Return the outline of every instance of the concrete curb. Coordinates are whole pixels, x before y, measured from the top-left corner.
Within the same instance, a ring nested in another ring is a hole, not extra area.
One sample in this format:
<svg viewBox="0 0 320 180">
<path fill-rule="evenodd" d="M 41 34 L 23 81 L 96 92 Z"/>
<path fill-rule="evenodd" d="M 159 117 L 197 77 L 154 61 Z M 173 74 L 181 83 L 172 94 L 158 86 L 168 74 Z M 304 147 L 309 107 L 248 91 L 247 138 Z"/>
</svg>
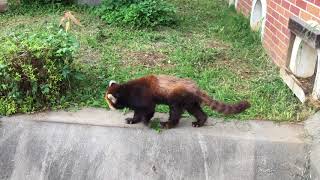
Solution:
<svg viewBox="0 0 320 180">
<path fill-rule="evenodd" d="M 320 112 L 318 112 L 307 120 L 306 122 L 305 120 L 305 127 L 307 134 L 309 134 L 311 141 L 312 146 L 310 152 L 310 174 L 309 178 L 312 180 L 320 180 Z"/>
<path fill-rule="evenodd" d="M 290 180 L 303 179 L 307 176 L 310 145 L 306 140 L 306 136 L 303 125 L 291 124 L 276 124 L 266 121 L 236 121 L 226 122 L 215 119 L 209 119 L 207 126 L 200 128 L 192 128 L 190 118 L 183 118 L 177 128 L 163 131 L 159 133 L 141 124 L 133 125 L 125 125 L 123 119 L 131 114 L 124 115 L 115 111 L 107 111 L 100 109 L 87 108 L 76 112 L 68 112 L 62 111 L 5 117 L 0 120 L 0 179 L 22 180 L 27 179 L 136 179 L 215 179 L 238 180 Z M 155 114 L 162 121 L 167 119 L 167 114 Z"/>
<path fill-rule="evenodd" d="M 209 118 L 205 126 L 200 129 L 213 129 L 212 132 L 218 134 L 222 132 L 227 132 L 231 134 L 240 136 L 244 138 L 250 138 L 280 142 L 288 142 L 286 141 L 302 143 L 305 140 L 306 134 L 302 133 L 303 128 L 303 124 L 279 123 L 275 123 L 271 121 L 261 121 L 255 120 L 241 121 L 237 120 L 225 121 L 223 119 Z M 45 122 L 58 123 L 73 124 L 97 126 L 112 127 L 128 128 L 151 129 L 141 123 L 135 124 L 126 124 L 124 120 L 125 118 L 134 116 L 132 112 L 125 114 L 119 111 L 110 111 L 100 108 L 84 108 L 75 112 L 69 111 L 64 111 L 64 110 L 52 112 L 53 111 L 32 114 L 30 115 L 17 115 L 10 117 L 3 117 L 2 121 L 26 121 Z M 179 124 L 175 129 L 189 129 L 194 131 L 198 128 L 191 128 L 191 122 L 195 120 L 191 117 L 189 118 L 182 118 Z M 165 122 L 168 118 L 168 114 L 160 113 L 156 113 L 153 119 L 158 119 Z"/>
</svg>

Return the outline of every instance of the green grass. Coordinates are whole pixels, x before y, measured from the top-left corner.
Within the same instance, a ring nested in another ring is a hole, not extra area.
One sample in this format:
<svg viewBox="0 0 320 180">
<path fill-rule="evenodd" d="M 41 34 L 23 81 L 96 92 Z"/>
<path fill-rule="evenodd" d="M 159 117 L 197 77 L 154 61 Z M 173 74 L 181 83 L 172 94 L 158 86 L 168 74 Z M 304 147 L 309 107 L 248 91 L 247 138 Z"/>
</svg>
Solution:
<svg viewBox="0 0 320 180">
<path fill-rule="evenodd" d="M 301 121 L 314 112 L 312 108 L 301 104 L 298 100 L 282 81 L 279 76 L 278 70 L 263 50 L 258 34 L 250 31 L 248 20 L 236 12 L 233 8 L 228 8 L 225 0 L 170 0 L 177 7 L 179 20 L 176 27 L 162 27 L 155 30 L 147 29 L 141 30 L 106 25 L 98 18 L 92 15 L 90 8 L 85 7 L 65 6 L 20 7 L 0 16 L 0 35 L 9 31 L 37 28 L 45 25 L 46 22 L 52 22 L 59 23 L 59 18 L 65 10 L 73 10 L 84 26 L 81 28 L 72 26 L 72 31 L 79 40 L 82 47 L 76 61 L 87 79 L 73 87 L 73 91 L 68 93 L 61 101 L 60 105 L 54 108 L 76 108 L 85 106 L 102 107 L 108 108 L 103 98 L 108 81 L 112 79 L 122 82 L 151 73 L 162 73 L 191 78 L 195 81 L 214 98 L 223 101 L 230 103 L 245 99 L 250 101 L 252 106 L 249 110 L 239 115 L 226 117 L 226 118 L 249 119 L 264 119 L 278 121 Z M 206 108 L 206 112 L 212 117 L 224 117 L 216 113 Z M 159 106 L 156 111 L 163 112 L 168 112 L 167 106 Z"/>
<path fill-rule="evenodd" d="M 160 123 L 160 119 L 156 118 L 154 118 L 150 123 L 150 128 L 154 130 L 158 133 L 161 133 L 162 132 L 162 128 Z"/>
</svg>

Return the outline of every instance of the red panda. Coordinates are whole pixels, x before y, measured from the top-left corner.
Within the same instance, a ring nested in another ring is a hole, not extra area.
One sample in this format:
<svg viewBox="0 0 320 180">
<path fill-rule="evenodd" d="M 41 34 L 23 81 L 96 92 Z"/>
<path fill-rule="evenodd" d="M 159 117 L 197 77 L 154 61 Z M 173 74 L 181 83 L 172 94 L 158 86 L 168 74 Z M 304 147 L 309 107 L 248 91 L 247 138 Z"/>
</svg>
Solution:
<svg viewBox="0 0 320 180">
<path fill-rule="evenodd" d="M 131 124 L 142 122 L 147 125 L 155 113 L 155 105 L 162 104 L 168 105 L 170 109 L 169 116 L 169 120 L 160 124 L 165 128 L 173 128 L 178 124 L 182 114 L 185 110 L 196 118 L 197 122 L 192 122 L 192 127 L 199 127 L 203 126 L 207 119 L 206 113 L 202 110 L 201 105 L 206 105 L 218 112 L 226 115 L 239 113 L 244 111 L 251 106 L 248 101 L 242 101 L 235 104 L 227 104 L 214 100 L 208 96 L 206 92 L 200 89 L 195 82 L 189 79 L 185 79 L 164 75 L 150 75 L 135 79 L 122 84 L 119 84 L 114 81 L 110 81 L 109 85 L 106 91 L 105 99 L 111 110 L 128 108 L 134 111 L 134 115 L 133 118 L 126 118 L 126 123 Z"/>
</svg>

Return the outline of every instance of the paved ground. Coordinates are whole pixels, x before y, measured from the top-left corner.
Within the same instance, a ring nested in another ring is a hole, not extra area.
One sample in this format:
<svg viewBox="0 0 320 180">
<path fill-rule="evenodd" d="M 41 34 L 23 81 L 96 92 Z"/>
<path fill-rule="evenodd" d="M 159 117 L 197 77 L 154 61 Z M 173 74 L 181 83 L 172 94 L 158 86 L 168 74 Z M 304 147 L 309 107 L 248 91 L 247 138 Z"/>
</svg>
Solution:
<svg viewBox="0 0 320 180">
<path fill-rule="evenodd" d="M 310 175 L 309 179 L 312 180 L 320 180 L 320 112 L 318 113 L 317 113 L 311 117 L 305 123 L 305 128 L 307 132 L 312 139 L 312 144 L 310 154 Z"/>
<path fill-rule="evenodd" d="M 140 124 L 134 125 L 126 125 L 123 120 L 125 116 L 118 112 L 99 109 L 86 109 L 76 112 L 52 112 L 26 116 L 26 115 L 2 118 L 0 122 L 0 179 L 8 179 L 17 180 L 30 179 L 34 180 L 43 179 L 109 179 L 187 179 L 264 180 L 281 180 L 302 179 L 309 176 L 310 165 L 308 160 L 311 144 L 305 132 L 303 125 L 277 124 L 264 121 L 242 121 L 224 122 L 220 120 L 210 119 L 207 126 L 200 128 L 192 128 L 190 119 L 183 119 L 179 127 L 158 133 L 154 130 Z M 161 114 L 155 115 L 164 121 L 168 116 Z"/>
</svg>

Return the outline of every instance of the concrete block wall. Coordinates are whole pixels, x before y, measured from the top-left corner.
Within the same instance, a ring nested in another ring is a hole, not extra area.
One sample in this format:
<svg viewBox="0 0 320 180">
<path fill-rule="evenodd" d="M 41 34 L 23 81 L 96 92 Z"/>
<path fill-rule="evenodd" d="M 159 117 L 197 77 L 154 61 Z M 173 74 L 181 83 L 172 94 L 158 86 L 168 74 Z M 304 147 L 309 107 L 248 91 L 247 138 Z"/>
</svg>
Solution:
<svg viewBox="0 0 320 180">
<path fill-rule="evenodd" d="M 267 52 L 275 63 L 280 66 L 285 65 L 286 60 L 288 57 L 288 50 L 290 42 L 290 36 L 291 34 L 288 28 L 288 24 L 290 16 L 295 16 L 305 21 L 313 20 L 320 23 L 320 0 L 236 0 L 232 2 L 234 2 L 237 10 L 245 15 L 250 18 L 253 4 L 256 1 L 264 1 L 266 5 L 266 13 L 264 33 L 263 32 L 262 41 L 264 46 Z"/>
</svg>

